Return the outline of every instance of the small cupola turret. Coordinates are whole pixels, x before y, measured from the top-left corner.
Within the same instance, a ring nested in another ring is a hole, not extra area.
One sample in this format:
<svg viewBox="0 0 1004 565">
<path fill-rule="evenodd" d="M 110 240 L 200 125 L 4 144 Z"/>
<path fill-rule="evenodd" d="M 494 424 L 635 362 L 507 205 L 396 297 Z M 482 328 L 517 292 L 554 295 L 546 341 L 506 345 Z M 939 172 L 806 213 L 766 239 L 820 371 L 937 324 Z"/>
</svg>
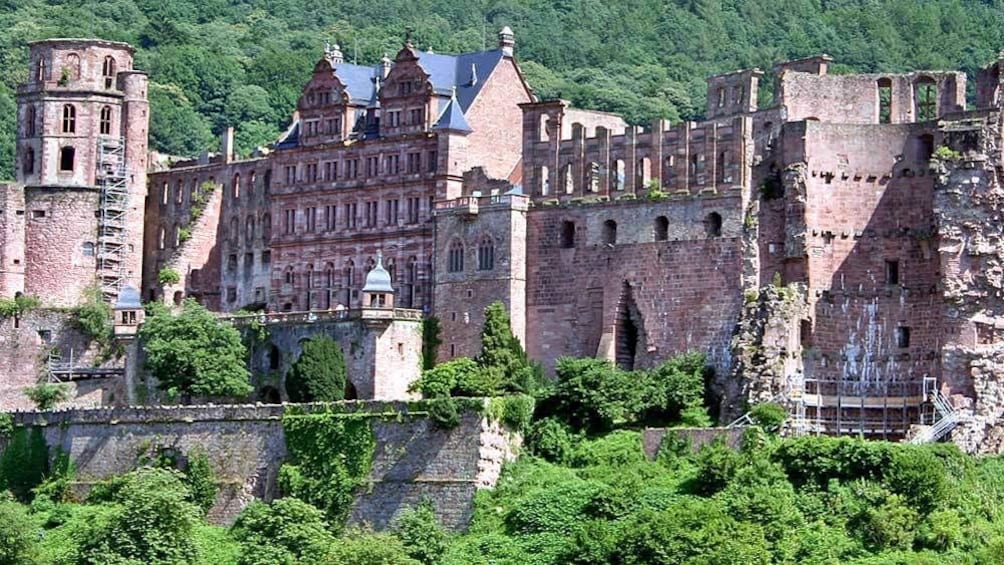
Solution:
<svg viewBox="0 0 1004 565">
<path fill-rule="evenodd" d="M 390 273 L 383 267 L 382 260 L 382 252 L 378 252 L 376 266 L 366 275 L 365 284 L 362 290 L 362 297 L 364 308 L 394 308 L 394 296 L 395 292 L 393 288 Z"/>
<path fill-rule="evenodd" d="M 133 337 L 137 334 L 139 326 L 143 323 L 145 315 L 144 309 L 141 303 L 139 290 L 131 286 L 123 286 L 120 291 L 118 298 L 113 308 L 114 314 L 114 336 L 119 337 Z"/>
<path fill-rule="evenodd" d="M 504 56 L 511 57 L 514 55 L 515 41 L 513 31 L 509 26 L 505 26 L 499 33 L 499 48 L 502 52 Z"/>
</svg>

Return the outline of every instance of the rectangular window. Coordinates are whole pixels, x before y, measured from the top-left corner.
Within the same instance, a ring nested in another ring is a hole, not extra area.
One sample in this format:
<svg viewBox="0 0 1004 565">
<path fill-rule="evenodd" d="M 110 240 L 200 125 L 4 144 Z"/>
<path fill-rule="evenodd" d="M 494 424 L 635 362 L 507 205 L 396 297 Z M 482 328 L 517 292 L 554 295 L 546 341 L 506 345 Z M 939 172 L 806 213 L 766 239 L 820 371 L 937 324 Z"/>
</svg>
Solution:
<svg viewBox="0 0 1004 565">
<path fill-rule="evenodd" d="M 231 273 L 235 272 L 237 268 L 237 254 L 229 254 L 227 261 L 227 271 Z"/>
<path fill-rule="evenodd" d="M 387 174 L 400 174 L 400 155 L 388 155 L 386 158 L 386 165 L 385 170 Z"/>
<path fill-rule="evenodd" d="M 369 177 L 373 177 L 379 175 L 379 157 L 368 157 L 366 160 L 366 175 Z"/>
<path fill-rule="evenodd" d="M 334 161 L 330 161 L 325 163 L 325 180 L 329 181 L 333 181 L 337 180 L 338 174 L 338 162 Z"/>
<path fill-rule="evenodd" d="M 306 230 L 308 233 L 312 233 L 316 230 L 316 225 L 317 207 L 307 207 L 305 211 L 305 216 Z"/>
<path fill-rule="evenodd" d="M 306 182 L 316 182 L 318 179 L 318 166 L 316 163 L 306 164 Z"/>
<path fill-rule="evenodd" d="M 261 265 L 264 267 L 268 267 L 270 264 L 270 251 L 263 251 L 261 255 Z"/>
<path fill-rule="evenodd" d="M 902 349 L 910 347 L 910 327 L 896 327 L 896 343 L 897 347 Z"/>
<path fill-rule="evenodd" d="M 354 229 L 357 225 L 357 203 L 345 204 L 345 220 L 346 228 Z"/>
<path fill-rule="evenodd" d="M 419 222 L 420 203 L 420 198 L 416 197 L 409 197 L 407 200 L 407 222 L 410 224 L 414 224 Z"/>
<path fill-rule="evenodd" d="M 412 125 L 424 125 L 424 108 L 418 108 L 416 109 L 411 109 L 409 112 L 409 123 Z"/>
<path fill-rule="evenodd" d="M 329 206 L 325 206 L 325 227 L 326 231 L 334 231 L 336 224 L 336 206 L 332 205 L 327 205 Z"/>
<path fill-rule="evenodd" d="M 45 210 L 32 210 L 32 218 L 34 219 L 38 219 L 45 218 L 46 214 Z"/>
<path fill-rule="evenodd" d="M 392 226 L 398 224 L 399 200 L 390 200 L 385 203 L 385 216 L 386 224 Z"/>
<path fill-rule="evenodd" d="M 293 234 L 295 231 L 295 219 L 296 211 L 293 209 L 286 209 L 284 212 L 284 220 L 283 229 L 285 234 Z"/>
<path fill-rule="evenodd" d="M 411 174 L 420 173 L 421 171 L 421 157 L 420 153 L 415 152 L 413 153 L 407 153 L 407 173 Z"/>
<path fill-rule="evenodd" d="M 377 225 L 378 209 L 378 202 L 375 201 L 365 202 L 365 227 L 374 227 Z"/>
<path fill-rule="evenodd" d="M 295 166 L 285 166 L 285 181 L 287 185 L 291 185 L 295 183 L 295 176 L 296 170 Z"/>
<path fill-rule="evenodd" d="M 243 263 L 245 277 L 248 277 L 253 273 L 254 253 L 246 253 L 244 259 L 244 265 Z"/>
<path fill-rule="evenodd" d="M 400 127 L 400 121 L 401 111 L 389 111 L 387 115 L 388 115 L 388 126 L 393 128 Z"/>
<path fill-rule="evenodd" d="M 346 178 L 354 179 L 358 177 L 359 165 L 359 160 L 357 159 L 346 160 Z"/>
<path fill-rule="evenodd" d="M 885 277 L 887 285 L 900 285 L 899 262 L 896 260 L 887 260 L 885 263 Z"/>
<path fill-rule="evenodd" d="M 428 172 L 433 173 L 438 170 L 438 152 L 434 150 L 429 152 L 428 157 Z"/>
</svg>

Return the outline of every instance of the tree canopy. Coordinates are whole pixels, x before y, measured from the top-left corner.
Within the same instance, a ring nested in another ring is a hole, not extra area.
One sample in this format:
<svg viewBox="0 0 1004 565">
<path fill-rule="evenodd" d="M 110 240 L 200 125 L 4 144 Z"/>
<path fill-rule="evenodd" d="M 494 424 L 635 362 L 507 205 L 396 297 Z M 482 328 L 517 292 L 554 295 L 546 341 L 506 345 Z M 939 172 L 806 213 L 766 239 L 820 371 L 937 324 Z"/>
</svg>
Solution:
<svg viewBox="0 0 1004 565">
<path fill-rule="evenodd" d="M 245 396 L 251 392 L 250 375 L 245 365 L 246 349 L 241 340 L 239 332 L 231 325 L 222 321 L 192 299 L 186 299 L 179 313 L 175 314 L 161 306 L 155 307 L 140 330 L 140 337 L 145 354 L 145 367 L 158 382 L 158 386 L 172 394 L 188 396 L 229 398 Z"/>
<path fill-rule="evenodd" d="M 622 113 L 634 124 L 657 118 L 694 119 L 703 115 L 706 75 L 756 66 L 766 70 L 779 60 L 827 52 L 835 58 L 834 72 L 887 72 L 920 69 L 963 69 L 971 76 L 1004 46 L 1001 0 L 943 0 L 931 3 L 902 0 L 744 0 L 632 0 L 602 3 L 591 0 L 391 0 L 376 3 L 359 0 L 250 0 L 239 2 L 224 0 L 1 0 L 0 13 L 0 178 L 13 175 L 14 87 L 27 78 L 27 41 L 56 37 L 95 37 L 130 42 L 138 48 L 136 66 L 151 74 L 151 148 L 174 154 L 190 154 L 215 147 L 214 135 L 230 124 L 237 127 L 237 149 L 243 153 L 272 140 L 288 123 L 298 97 L 326 40 L 340 43 L 348 61 L 371 64 L 399 49 L 408 28 L 417 47 L 443 53 L 471 51 L 495 47 L 497 30 L 508 24 L 516 33 L 517 57 L 540 97 L 563 97 L 582 107 Z"/>
<path fill-rule="evenodd" d="M 317 335 L 303 342 L 301 355 L 292 366 L 286 378 L 286 390 L 291 402 L 323 402 L 343 400 L 345 395 L 346 381 L 346 370 L 343 352 L 340 345 L 327 335 Z"/>
</svg>

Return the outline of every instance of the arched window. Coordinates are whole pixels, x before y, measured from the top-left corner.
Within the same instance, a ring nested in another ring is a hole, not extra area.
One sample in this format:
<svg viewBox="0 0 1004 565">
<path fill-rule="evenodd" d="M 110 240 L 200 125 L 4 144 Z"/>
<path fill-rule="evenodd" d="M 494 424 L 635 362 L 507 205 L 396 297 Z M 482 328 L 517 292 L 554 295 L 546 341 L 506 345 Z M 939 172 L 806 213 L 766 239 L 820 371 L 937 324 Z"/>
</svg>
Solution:
<svg viewBox="0 0 1004 565">
<path fill-rule="evenodd" d="M 232 245 L 236 245 L 239 240 L 239 219 L 235 216 L 230 219 L 229 226 L 229 240 Z"/>
<path fill-rule="evenodd" d="M 493 240 L 489 237 L 485 236 L 480 242 L 478 248 L 478 270 L 485 271 L 494 269 L 495 248 Z"/>
<path fill-rule="evenodd" d="M 549 168 L 546 166 L 540 166 L 540 195 L 548 195 L 550 192 L 550 187 Z"/>
<path fill-rule="evenodd" d="M 29 147 L 25 150 L 22 160 L 22 167 L 23 173 L 27 175 L 34 173 L 35 153 L 33 148 Z"/>
<path fill-rule="evenodd" d="M 66 56 L 60 79 L 61 84 L 65 83 L 69 81 L 74 81 L 80 79 L 80 58 L 78 54 L 74 53 L 71 53 Z"/>
<path fill-rule="evenodd" d="M 932 120 L 937 118 L 938 89 L 935 81 L 929 77 L 921 77 L 915 84 L 915 91 L 916 121 L 925 121 Z"/>
<path fill-rule="evenodd" d="M 100 135 L 110 135 L 111 131 L 112 109 L 108 106 L 103 106 L 100 112 Z"/>
<path fill-rule="evenodd" d="M 355 274 L 355 267 L 353 259 L 348 259 L 344 271 L 344 305 L 351 305 L 352 294 L 354 286 Z"/>
<path fill-rule="evenodd" d="M 617 240 L 617 223 L 612 220 L 606 220 L 603 225 L 603 242 L 608 245 L 616 244 Z"/>
<path fill-rule="evenodd" d="M 25 122 L 25 131 L 26 137 L 32 137 L 36 135 L 36 130 L 37 112 L 35 106 L 28 106 L 26 111 Z"/>
<path fill-rule="evenodd" d="M 76 115 L 75 105 L 67 104 L 63 108 L 62 133 L 75 133 Z"/>
<path fill-rule="evenodd" d="M 335 269 L 333 263 L 328 263 L 325 265 L 324 278 L 324 287 L 330 289 L 335 288 Z"/>
<path fill-rule="evenodd" d="M 283 282 L 288 285 L 292 285 L 294 281 L 294 272 L 292 266 L 288 266 L 284 271 L 284 275 Z"/>
<path fill-rule="evenodd" d="M 619 159 L 614 162 L 613 172 L 614 176 L 614 189 L 619 191 L 625 189 L 625 164 L 623 160 Z"/>
<path fill-rule="evenodd" d="M 233 176 L 232 195 L 233 199 L 239 199 L 240 195 L 240 174 L 238 173 Z"/>
<path fill-rule="evenodd" d="M 181 241 L 181 229 L 179 224 L 175 224 L 173 227 L 173 235 L 172 239 L 173 241 L 173 245 L 175 248 L 180 247 Z"/>
<path fill-rule="evenodd" d="M 106 89 L 112 88 L 116 74 L 116 62 L 114 58 L 110 56 L 106 56 L 103 62 L 102 69 L 102 75 L 104 78 L 104 84 Z"/>
<path fill-rule="evenodd" d="M 463 244 L 459 241 L 454 241 L 450 246 L 448 252 L 448 259 L 447 272 L 462 272 L 464 269 L 464 249 Z"/>
<path fill-rule="evenodd" d="M 176 183 L 175 192 L 175 203 L 179 205 L 183 203 L 184 197 L 183 181 L 179 179 Z"/>
<path fill-rule="evenodd" d="M 636 181 L 638 186 L 647 186 L 652 177 L 651 172 L 651 160 L 647 157 L 640 158 L 637 163 L 637 170 L 635 171 Z"/>
<path fill-rule="evenodd" d="M 271 170 L 267 170 L 264 176 L 263 189 L 265 194 L 267 195 L 270 193 L 271 185 L 272 174 Z"/>
<path fill-rule="evenodd" d="M 565 194 L 574 194 L 574 180 L 572 172 L 572 164 L 566 164 L 563 169 L 562 180 Z"/>
<path fill-rule="evenodd" d="M 271 233 L 272 225 L 271 218 L 270 214 L 267 213 L 262 216 L 262 238 L 265 243 L 269 242 L 271 238 Z"/>
<path fill-rule="evenodd" d="M 251 245 L 253 241 L 254 233 L 254 216 L 249 214 L 246 218 L 245 227 L 245 241 L 247 245 Z"/>
<path fill-rule="evenodd" d="M 165 249 L 166 229 L 167 228 L 161 227 L 159 231 L 158 244 L 158 249 L 161 250 Z"/>
<path fill-rule="evenodd" d="M 668 238 L 668 219 L 664 216 L 660 216 L 655 219 L 654 236 L 655 241 L 666 241 Z"/>
<path fill-rule="evenodd" d="M 308 264 L 306 268 L 305 277 L 305 287 L 309 290 L 314 288 L 314 279 L 315 273 L 313 264 Z"/>
<path fill-rule="evenodd" d="M 705 229 L 708 237 L 720 237 L 722 228 L 722 218 L 720 214 L 716 212 L 712 212 L 706 216 L 705 222 Z"/>
<path fill-rule="evenodd" d="M 60 172 L 71 172 L 74 170 L 75 156 L 75 149 L 72 147 L 64 147 L 60 149 L 60 166 L 59 168 Z"/>
<path fill-rule="evenodd" d="M 247 185 L 248 194 L 253 196 L 256 182 L 256 172 L 252 171 L 250 174 Z"/>
</svg>

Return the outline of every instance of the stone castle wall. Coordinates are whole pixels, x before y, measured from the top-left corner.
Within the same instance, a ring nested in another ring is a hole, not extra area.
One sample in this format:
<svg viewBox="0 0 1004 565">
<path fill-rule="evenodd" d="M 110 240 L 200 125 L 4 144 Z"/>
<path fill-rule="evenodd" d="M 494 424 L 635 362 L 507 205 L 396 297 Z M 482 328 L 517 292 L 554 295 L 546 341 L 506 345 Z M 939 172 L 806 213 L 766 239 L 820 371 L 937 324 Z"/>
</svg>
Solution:
<svg viewBox="0 0 1004 565">
<path fill-rule="evenodd" d="M 197 449 L 207 453 L 221 487 L 209 519 L 217 523 L 231 523 L 239 511 L 254 499 L 271 500 L 279 496 L 276 473 L 287 454 L 281 419 L 287 408 L 281 405 L 237 405 L 101 409 L 14 413 L 16 424 L 41 427 L 53 457 L 58 449 L 69 454 L 76 464 L 78 487 L 84 491 L 94 482 L 137 468 L 143 456 L 167 448 L 183 458 Z M 343 411 L 372 414 L 372 428 L 376 442 L 372 468 L 352 507 L 349 521 L 379 529 L 386 528 L 395 514 L 426 499 L 432 502 L 443 525 L 453 530 L 463 529 L 470 519 L 475 490 L 493 486 L 504 461 L 512 459 L 519 440 L 477 412 L 464 412 L 457 427 L 449 430 L 440 429 L 413 403 L 349 402 L 339 404 Z M 312 410 L 311 405 L 298 405 L 300 409 Z"/>
</svg>

